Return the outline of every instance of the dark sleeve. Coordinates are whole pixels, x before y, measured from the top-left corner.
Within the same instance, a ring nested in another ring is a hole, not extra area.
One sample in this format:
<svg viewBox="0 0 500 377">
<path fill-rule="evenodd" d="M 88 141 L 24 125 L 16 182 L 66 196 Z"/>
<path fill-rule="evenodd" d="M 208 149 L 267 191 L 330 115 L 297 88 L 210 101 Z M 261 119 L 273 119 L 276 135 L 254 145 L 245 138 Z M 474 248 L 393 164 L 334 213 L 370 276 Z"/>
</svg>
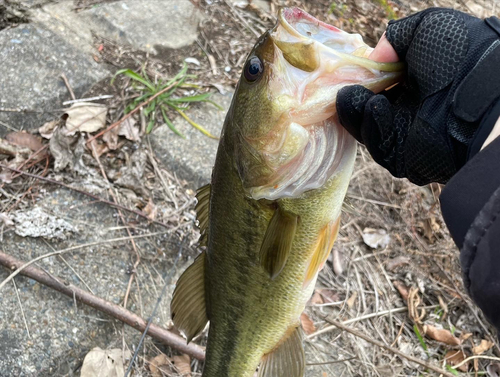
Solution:
<svg viewBox="0 0 500 377">
<path fill-rule="evenodd" d="M 455 242 L 461 251 L 460 257 L 465 288 L 490 321 L 500 331 L 500 136 L 471 159 L 448 183 L 440 197 L 442 212 L 445 221 Z"/>
</svg>

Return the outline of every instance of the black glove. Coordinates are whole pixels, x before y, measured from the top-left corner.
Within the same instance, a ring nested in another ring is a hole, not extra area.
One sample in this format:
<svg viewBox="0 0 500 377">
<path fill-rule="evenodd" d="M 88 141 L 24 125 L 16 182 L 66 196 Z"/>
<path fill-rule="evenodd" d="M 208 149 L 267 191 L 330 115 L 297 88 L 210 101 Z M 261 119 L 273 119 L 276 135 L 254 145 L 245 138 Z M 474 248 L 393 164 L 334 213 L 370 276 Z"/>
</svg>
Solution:
<svg viewBox="0 0 500 377">
<path fill-rule="evenodd" d="M 493 17 L 483 20 L 455 10 L 440 8 L 431 8 L 405 18 L 390 22 L 385 35 L 401 60 L 407 62 L 407 70 L 404 82 L 378 95 L 359 85 L 345 87 L 338 92 L 337 109 L 341 124 L 359 141 L 365 144 L 375 161 L 387 169 L 396 177 L 406 177 L 414 183 L 421 185 L 433 182 L 446 183 L 465 163 L 469 158 L 479 151 L 500 114 L 500 19 Z"/>
</svg>

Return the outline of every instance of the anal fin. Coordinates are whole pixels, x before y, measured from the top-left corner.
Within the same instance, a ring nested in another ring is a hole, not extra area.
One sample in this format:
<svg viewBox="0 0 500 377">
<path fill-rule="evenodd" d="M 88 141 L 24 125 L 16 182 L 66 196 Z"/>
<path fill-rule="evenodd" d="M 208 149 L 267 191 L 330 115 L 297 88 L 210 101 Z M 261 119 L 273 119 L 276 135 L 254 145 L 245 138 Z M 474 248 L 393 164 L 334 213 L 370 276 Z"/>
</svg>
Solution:
<svg viewBox="0 0 500 377">
<path fill-rule="evenodd" d="M 269 274 L 272 280 L 277 277 L 284 267 L 289 256 L 296 230 L 298 221 L 298 216 L 285 211 L 278 207 L 275 212 L 268 226 L 261 246 L 260 255 L 260 261 L 262 266 Z"/>
<path fill-rule="evenodd" d="M 324 265 L 333 246 L 335 240 L 339 231 L 340 217 L 335 221 L 333 221 L 326 225 L 320 233 L 317 243 L 316 243 L 314 252 L 312 254 L 310 262 L 306 272 L 304 283 L 304 288 L 309 284 Z"/>
<path fill-rule="evenodd" d="M 203 251 L 195 260 L 184 272 L 179 279 L 174 290 L 171 306 L 171 317 L 175 326 L 185 334 L 188 343 L 198 334 L 203 330 L 208 321 L 206 309 L 205 288 L 205 278 L 204 274 L 205 266 L 205 254 Z"/>
<path fill-rule="evenodd" d="M 303 377 L 305 368 L 305 356 L 302 341 L 302 331 L 300 327 L 296 327 L 288 337 L 274 350 L 263 357 L 258 373 L 258 377 Z"/>
</svg>

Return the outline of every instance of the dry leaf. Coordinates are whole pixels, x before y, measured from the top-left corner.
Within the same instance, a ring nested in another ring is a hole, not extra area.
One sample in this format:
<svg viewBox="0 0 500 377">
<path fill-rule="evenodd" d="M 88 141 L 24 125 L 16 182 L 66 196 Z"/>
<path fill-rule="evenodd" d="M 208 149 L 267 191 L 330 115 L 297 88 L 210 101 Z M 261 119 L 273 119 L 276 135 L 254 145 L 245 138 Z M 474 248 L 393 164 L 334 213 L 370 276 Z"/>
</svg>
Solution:
<svg viewBox="0 0 500 377">
<path fill-rule="evenodd" d="M 379 229 L 365 228 L 362 233 L 362 237 L 365 244 L 374 249 L 379 248 L 383 248 L 387 247 L 390 242 L 390 237 L 385 229 Z"/>
<path fill-rule="evenodd" d="M 188 355 L 184 354 L 180 356 L 174 356 L 171 360 L 173 364 L 177 370 L 182 376 L 186 377 L 190 377 L 191 375 L 191 371 L 190 358 Z"/>
<path fill-rule="evenodd" d="M 172 372 L 171 363 L 170 359 L 164 354 L 160 354 L 149 361 L 149 368 L 153 377 L 163 377 L 163 372 L 166 374 Z"/>
<path fill-rule="evenodd" d="M 397 280 L 393 282 L 394 287 L 396 288 L 402 297 L 404 301 L 407 301 L 408 299 L 409 294 L 409 290 L 407 286 L 403 283 L 400 281 Z"/>
<path fill-rule="evenodd" d="M 23 158 L 27 158 L 31 154 L 31 150 L 29 148 L 20 146 L 13 144 L 6 140 L 0 138 L 0 154 L 4 154 L 4 155 L 16 157 L 22 154 Z"/>
<path fill-rule="evenodd" d="M 151 198 L 150 198 L 147 205 L 144 207 L 143 211 L 147 216 L 149 219 L 154 220 L 155 220 L 157 213 L 158 209 L 156 205 L 153 202 Z"/>
<path fill-rule="evenodd" d="M 462 342 L 463 342 L 470 338 L 473 334 L 471 333 L 461 333 L 460 337 L 459 337 Z"/>
<path fill-rule="evenodd" d="M 55 120 L 47 122 L 38 129 L 38 131 L 42 137 L 46 139 L 50 139 L 52 137 L 55 130 L 60 123 L 61 122 L 60 118 Z"/>
<path fill-rule="evenodd" d="M 443 329 L 439 329 L 431 325 L 424 325 L 423 330 L 424 334 L 430 338 L 443 343 L 450 345 L 459 345 L 462 343 L 460 339 L 451 334 L 450 330 Z"/>
<path fill-rule="evenodd" d="M 89 143 L 92 154 L 96 160 L 103 154 L 108 152 L 110 148 L 106 145 L 108 144 L 100 143 L 96 138 Z"/>
<path fill-rule="evenodd" d="M 316 291 L 315 292 L 312 297 L 310 301 L 310 304 L 313 305 L 323 304 L 324 302 L 324 301 L 321 294 Z"/>
<path fill-rule="evenodd" d="M 35 152 L 39 150 L 44 147 L 44 145 L 41 140 L 41 138 L 31 134 L 24 132 L 13 132 L 6 135 L 5 139 L 10 143 L 17 146 L 29 148 L 31 151 Z"/>
<path fill-rule="evenodd" d="M 123 136 L 129 140 L 134 141 L 140 141 L 141 136 L 141 132 L 140 128 L 137 124 L 136 126 L 137 121 L 131 117 L 129 117 L 121 123 L 118 127 L 118 135 Z"/>
<path fill-rule="evenodd" d="M 438 231 L 440 229 L 440 225 L 437 222 L 435 217 L 431 217 L 426 219 L 425 219 L 423 223 L 424 236 L 430 241 L 428 242 L 433 242 L 433 241 L 435 237 L 434 233 Z"/>
<path fill-rule="evenodd" d="M 66 135 L 73 135 L 77 132 L 86 132 L 91 133 L 97 131 L 105 126 L 107 111 L 107 107 L 99 104 L 83 102 L 73 104 L 70 108 L 65 111 L 68 116 L 66 120 Z"/>
<path fill-rule="evenodd" d="M 14 223 L 6 213 L 0 213 L 0 224 L 2 224 L 2 226 L 10 226 L 14 225 Z"/>
<path fill-rule="evenodd" d="M 491 377 L 500 377 L 500 363 L 493 363 L 489 365 L 488 364 L 487 370 L 488 376 Z"/>
<path fill-rule="evenodd" d="M 320 293 L 326 303 L 330 303 L 337 302 L 341 301 L 339 296 L 337 292 L 329 289 L 318 289 L 317 292 Z"/>
<path fill-rule="evenodd" d="M 386 265 L 386 269 L 390 272 L 391 272 L 400 267 L 404 265 L 409 264 L 410 260 L 410 258 L 406 256 L 398 256 L 387 261 Z"/>
<path fill-rule="evenodd" d="M 200 64 L 199 60 L 193 57 L 189 57 L 184 59 L 184 61 L 187 63 L 196 64 L 194 65 L 200 66 L 201 62 Z"/>
<path fill-rule="evenodd" d="M 467 358 L 464 352 L 460 350 L 450 350 L 446 353 L 445 358 L 446 362 L 450 365 L 453 366 L 457 365 Z M 457 369 L 463 372 L 467 372 L 469 368 L 469 362 L 465 363 L 459 367 Z"/>
<path fill-rule="evenodd" d="M 474 355 L 480 355 L 485 352 L 487 351 L 494 346 L 494 343 L 488 340 L 482 339 L 479 345 L 472 348 Z"/>
<path fill-rule="evenodd" d="M 103 350 L 98 347 L 96 347 L 89 352 L 85 357 L 81 370 L 80 377 L 123 377 L 125 373 L 123 361 L 122 357 L 123 353 L 121 349 L 117 349 Z M 130 358 L 130 352 L 125 350 L 125 358 Z"/>
<path fill-rule="evenodd" d="M 118 149 L 120 145 L 119 146 L 118 138 L 119 140 L 118 134 L 119 130 L 118 126 L 110 129 L 102 135 L 102 139 L 107 145 L 110 150 L 114 150 Z"/>
<path fill-rule="evenodd" d="M 347 304 L 349 308 L 351 308 L 353 307 L 356 300 L 358 296 L 358 295 L 357 291 L 354 291 L 354 292 L 351 296 L 347 301 Z"/>
<path fill-rule="evenodd" d="M 7 170 L 2 170 L 4 171 L 0 171 L 0 182 L 2 182 L 8 184 L 12 183 L 13 176 L 12 172 Z"/>
<path fill-rule="evenodd" d="M 301 322 L 303 330 L 308 336 L 316 331 L 316 328 L 313 322 L 306 313 L 303 312 L 300 317 Z"/>
</svg>

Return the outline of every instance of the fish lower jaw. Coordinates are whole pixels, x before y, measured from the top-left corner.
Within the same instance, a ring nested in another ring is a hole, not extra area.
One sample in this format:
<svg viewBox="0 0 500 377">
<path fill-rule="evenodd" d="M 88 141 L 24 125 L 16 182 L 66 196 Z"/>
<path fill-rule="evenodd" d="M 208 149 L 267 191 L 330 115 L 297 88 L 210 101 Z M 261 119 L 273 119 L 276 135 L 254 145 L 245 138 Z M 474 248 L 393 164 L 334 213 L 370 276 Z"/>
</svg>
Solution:
<svg viewBox="0 0 500 377">
<path fill-rule="evenodd" d="M 333 117 L 313 126 L 307 126 L 308 132 L 307 140 L 293 159 L 287 161 L 282 165 L 274 168 L 275 173 L 271 176 L 265 184 L 246 188 L 247 195 L 256 200 L 262 199 L 275 200 L 283 198 L 298 198 L 307 191 L 320 188 L 332 177 L 343 170 L 344 166 L 356 152 L 356 142 L 343 127 L 337 125 Z"/>
</svg>

